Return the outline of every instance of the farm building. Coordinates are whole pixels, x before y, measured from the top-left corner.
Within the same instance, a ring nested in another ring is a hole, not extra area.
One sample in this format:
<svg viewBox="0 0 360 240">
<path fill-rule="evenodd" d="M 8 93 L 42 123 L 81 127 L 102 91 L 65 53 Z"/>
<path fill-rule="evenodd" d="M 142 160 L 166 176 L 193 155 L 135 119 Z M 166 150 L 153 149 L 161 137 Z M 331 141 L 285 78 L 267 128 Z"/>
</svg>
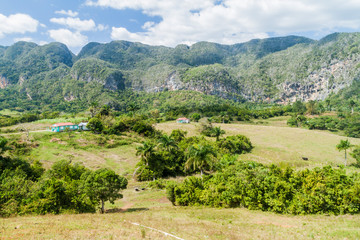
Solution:
<svg viewBox="0 0 360 240">
<path fill-rule="evenodd" d="M 76 130 L 80 127 L 76 124 L 74 124 L 70 122 L 66 122 L 68 123 L 57 123 L 51 126 L 51 131 L 54 132 L 58 132 L 65 131 L 66 128 L 69 128 L 71 130 Z"/>
<path fill-rule="evenodd" d="M 186 118 L 179 118 L 175 121 L 178 123 L 190 123 L 190 119 Z"/>
<path fill-rule="evenodd" d="M 83 122 L 78 125 L 78 126 L 80 130 L 83 130 L 86 131 L 91 129 L 87 128 L 87 123 L 88 125 L 87 121 L 86 123 Z"/>
</svg>

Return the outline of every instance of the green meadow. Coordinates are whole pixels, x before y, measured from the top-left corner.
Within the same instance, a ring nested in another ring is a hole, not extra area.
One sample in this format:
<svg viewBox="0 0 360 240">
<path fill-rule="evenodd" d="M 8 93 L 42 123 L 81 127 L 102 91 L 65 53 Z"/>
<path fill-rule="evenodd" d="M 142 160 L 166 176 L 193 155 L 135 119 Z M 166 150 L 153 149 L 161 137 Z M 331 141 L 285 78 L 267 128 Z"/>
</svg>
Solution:
<svg viewBox="0 0 360 240">
<path fill-rule="evenodd" d="M 35 147 L 28 153 L 27 157 L 34 160 L 40 160 L 47 169 L 56 161 L 64 159 L 82 163 L 92 169 L 107 167 L 128 178 L 129 182 L 128 188 L 123 191 L 124 198 L 106 206 L 107 214 L 71 214 L 13 217 L 0 219 L 0 239 L 176 239 L 164 233 L 171 234 L 181 239 L 360 239 L 360 215 L 311 215 L 301 216 L 285 215 L 239 208 L 233 209 L 223 209 L 203 207 L 184 207 L 174 206 L 167 200 L 165 190 L 153 189 L 145 182 L 137 182 L 131 177 L 139 158 L 135 154 L 137 146 L 142 142 L 142 138 L 129 133 L 119 136 L 107 136 L 95 135 L 89 132 L 53 133 L 45 131 L 43 132 L 30 132 L 29 139 Z M 340 152 L 335 148 L 341 139 L 348 139 L 352 144 L 360 145 L 360 139 L 347 138 L 328 132 L 286 127 L 286 117 L 265 120 L 261 123 L 214 124 L 227 132 L 224 136 L 242 134 L 250 138 L 255 147 L 251 153 L 239 156 L 239 160 L 251 160 L 267 164 L 273 163 L 283 167 L 291 166 L 298 169 L 319 167 L 329 165 L 336 167 L 344 163 L 344 152 Z M 169 133 L 175 129 L 187 130 L 189 136 L 199 135 L 199 123 L 181 124 L 166 122 L 155 125 L 157 129 Z M 21 142 L 26 141 L 26 133 L 5 136 L 10 139 Z M 349 156 L 347 171 L 352 172 L 359 170 L 351 164 L 356 161 Z M 307 162 L 301 157 L 308 157 Z M 182 177 L 175 180 L 181 181 Z"/>
</svg>

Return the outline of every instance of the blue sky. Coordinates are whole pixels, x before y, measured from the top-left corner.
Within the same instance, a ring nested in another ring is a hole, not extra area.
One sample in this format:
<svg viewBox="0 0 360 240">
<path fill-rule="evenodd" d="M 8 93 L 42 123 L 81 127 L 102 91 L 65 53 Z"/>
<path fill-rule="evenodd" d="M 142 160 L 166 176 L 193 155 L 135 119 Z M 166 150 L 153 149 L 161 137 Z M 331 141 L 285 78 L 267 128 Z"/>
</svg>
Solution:
<svg viewBox="0 0 360 240">
<path fill-rule="evenodd" d="M 89 42 L 109 42 L 113 40 L 128 40 L 153 45 L 175 46 L 179 44 L 192 44 L 199 41 L 208 41 L 226 44 L 232 44 L 246 41 L 256 38 L 262 38 L 294 34 L 318 39 L 332 32 L 349 32 L 360 31 L 360 0 L 354 0 L 243 0 L 0 0 L 0 45 L 7 46 L 21 40 L 44 44 L 55 41 L 64 43 L 75 53 L 79 52 L 81 48 Z"/>
</svg>

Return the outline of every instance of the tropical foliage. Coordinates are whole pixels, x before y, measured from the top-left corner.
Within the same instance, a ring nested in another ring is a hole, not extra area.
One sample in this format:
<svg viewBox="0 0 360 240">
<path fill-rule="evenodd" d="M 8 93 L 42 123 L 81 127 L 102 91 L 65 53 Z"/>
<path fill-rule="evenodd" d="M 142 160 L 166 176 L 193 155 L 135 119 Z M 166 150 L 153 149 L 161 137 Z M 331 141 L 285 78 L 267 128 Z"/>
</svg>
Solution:
<svg viewBox="0 0 360 240">
<path fill-rule="evenodd" d="M 181 183 L 171 182 L 167 187 L 167 194 L 168 198 L 173 204 L 182 206 L 203 205 L 215 207 L 245 207 L 251 209 L 255 209 L 280 213 L 303 214 L 309 214 L 324 213 L 333 214 L 360 213 L 360 200 L 359 196 L 360 182 L 360 178 L 359 174 L 355 174 L 347 175 L 344 169 L 334 169 L 329 166 L 323 168 L 307 169 L 299 171 L 295 171 L 290 168 L 282 169 L 274 165 L 268 166 L 253 162 L 237 162 L 233 165 L 231 165 L 216 173 L 202 178 L 194 177 L 188 177 Z"/>
<path fill-rule="evenodd" d="M 100 210 L 104 213 L 104 202 L 108 201 L 112 202 L 117 199 L 122 197 L 119 191 L 127 187 L 127 180 L 123 177 L 116 174 L 112 171 L 107 169 L 101 169 L 94 171 L 90 170 L 79 164 L 71 164 L 71 162 L 63 160 L 55 163 L 49 170 L 45 170 L 38 161 L 31 163 L 17 157 L 10 157 L 0 156 L 0 216 L 10 216 L 34 213 L 37 214 L 45 214 L 50 213 L 57 214 L 67 212 L 77 213 L 88 212 L 94 212 L 101 202 Z M 1 138 L 0 145 L 2 152 L 6 151 L 6 140 Z"/>
</svg>

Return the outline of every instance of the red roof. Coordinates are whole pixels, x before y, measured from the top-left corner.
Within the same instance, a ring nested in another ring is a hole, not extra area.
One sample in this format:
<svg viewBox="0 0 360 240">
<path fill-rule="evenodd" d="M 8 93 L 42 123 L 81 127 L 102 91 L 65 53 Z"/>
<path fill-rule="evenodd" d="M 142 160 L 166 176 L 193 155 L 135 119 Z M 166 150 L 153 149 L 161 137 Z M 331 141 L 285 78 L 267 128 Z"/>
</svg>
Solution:
<svg viewBox="0 0 360 240">
<path fill-rule="evenodd" d="M 182 118 L 178 118 L 177 121 L 180 120 L 188 120 L 190 119 L 184 117 Z"/>
<path fill-rule="evenodd" d="M 68 123 L 57 123 L 51 126 L 56 127 L 61 126 L 65 126 L 76 125 L 70 122 L 66 122 Z"/>
</svg>

